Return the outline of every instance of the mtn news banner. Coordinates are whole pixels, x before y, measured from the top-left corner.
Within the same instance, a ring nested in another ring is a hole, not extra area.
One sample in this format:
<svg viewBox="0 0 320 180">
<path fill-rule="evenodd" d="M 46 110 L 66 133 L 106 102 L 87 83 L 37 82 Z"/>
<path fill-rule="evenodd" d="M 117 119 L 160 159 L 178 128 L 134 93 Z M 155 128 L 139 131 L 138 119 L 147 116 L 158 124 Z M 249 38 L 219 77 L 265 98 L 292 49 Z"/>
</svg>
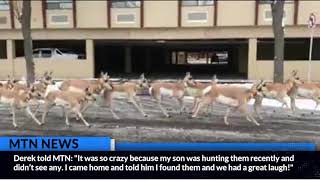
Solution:
<svg viewBox="0 0 320 180">
<path fill-rule="evenodd" d="M 2 173 L 0 173 L 1 178 L 243 178 L 316 178 L 320 177 L 320 154 L 316 150 L 316 145 L 311 143 L 176 143 L 172 142 L 154 143 L 141 143 L 119 142 L 108 137 L 40 137 L 0 137 L 0 155 Z"/>
</svg>

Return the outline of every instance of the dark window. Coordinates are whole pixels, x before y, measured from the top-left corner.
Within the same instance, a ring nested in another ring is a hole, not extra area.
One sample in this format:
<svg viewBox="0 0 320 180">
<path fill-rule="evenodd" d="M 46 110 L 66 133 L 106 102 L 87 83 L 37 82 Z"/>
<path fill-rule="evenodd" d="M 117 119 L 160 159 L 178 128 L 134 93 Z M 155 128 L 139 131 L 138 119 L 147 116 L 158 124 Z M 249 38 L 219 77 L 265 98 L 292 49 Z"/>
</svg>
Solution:
<svg viewBox="0 0 320 180">
<path fill-rule="evenodd" d="M 286 61 L 301 60 L 308 60 L 309 58 L 309 46 L 310 40 L 307 38 L 288 38 L 286 39 L 285 40 L 285 49 L 284 58 Z M 274 58 L 274 40 L 272 39 L 258 39 L 257 50 L 257 60 L 273 60 Z M 320 60 L 320 55 L 319 51 L 320 43 L 320 39 L 314 39 L 313 52 L 312 59 L 316 60 Z"/>
<path fill-rule="evenodd" d="M 286 39 L 285 42 L 285 60 L 308 60 L 309 54 L 309 39 L 300 38 L 298 39 Z"/>
<path fill-rule="evenodd" d="M 214 0 L 182 0 L 182 6 L 205 6 L 212 5 L 214 4 Z"/>
<path fill-rule="evenodd" d="M 312 59 L 313 60 L 320 60 L 320 38 L 315 38 L 313 44 Z M 309 41 L 307 46 L 308 48 L 309 46 Z"/>
<path fill-rule="evenodd" d="M 7 59 L 7 52 L 6 41 L 4 40 L 0 40 L 0 60 L 5 59 Z"/>
<path fill-rule="evenodd" d="M 60 9 L 71 9 L 73 8 L 73 4 L 72 0 L 47 0 L 47 9 L 51 10 Z"/>
<path fill-rule="evenodd" d="M 110 3 L 112 3 L 111 7 L 114 8 L 138 8 L 142 5 L 141 4 L 140 0 L 112 0 L 112 2 Z"/>
<path fill-rule="evenodd" d="M 257 48 L 257 60 L 273 60 L 274 52 L 274 43 L 273 39 L 258 39 Z"/>
<path fill-rule="evenodd" d="M 6 0 L 0 0 L 0 11 L 5 11 L 10 9 L 10 7 L 8 3 L 10 1 Z"/>
</svg>

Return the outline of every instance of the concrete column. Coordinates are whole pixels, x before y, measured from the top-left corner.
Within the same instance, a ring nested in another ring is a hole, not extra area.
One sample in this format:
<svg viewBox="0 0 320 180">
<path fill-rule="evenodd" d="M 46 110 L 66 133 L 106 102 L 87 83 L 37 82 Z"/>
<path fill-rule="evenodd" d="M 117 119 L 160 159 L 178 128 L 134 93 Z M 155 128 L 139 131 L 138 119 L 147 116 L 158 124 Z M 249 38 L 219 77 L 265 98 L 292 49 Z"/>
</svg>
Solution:
<svg viewBox="0 0 320 180">
<path fill-rule="evenodd" d="M 248 52 L 245 51 L 248 51 L 247 46 L 246 48 L 245 44 L 240 44 L 242 45 L 238 46 L 237 51 L 238 49 L 238 58 L 239 60 L 238 69 L 240 73 L 247 73 L 248 71 Z"/>
<path fill-rule="evenodd" d="M 251 38 L 253 39 L 249 39 L 248 52 L 248 79 L 251 80 L 256 79 L 257 77 L 256 65 L 257 57 L 257 39 L 255 38 Z"/>
<path fill-rule="evenodd" d="M 131 73 L 132 71 L 132 64 L 131 51 L 131 47 L 127 46 L 125 48 L 125 64 L 124 62 L 125 68 L 125 73 Z"/>
<path fill-rule="evenodd" d="M 7 58 L 8 60 L 11 65 L 11 74 L 10 74 L 14 79 L 16 74 L 15 70 L 16 72 L 15 67 L 15 61 L 14 63 L 15 55 L 15 44 L 14 40 L 8 40 L 6 41 L 7 53 Z"/>
<path fill-rule="evenodd" d="M 90 70 L 88 76 L 87 74 L 88 78 L 94 78 L 95 70 L 95 60 L 94 56 L 95 58 L 94 49 L 94 41 L 92 40 L 86 40 L 86 61 L 90 62 L 88 67 Z"/>
</svg>

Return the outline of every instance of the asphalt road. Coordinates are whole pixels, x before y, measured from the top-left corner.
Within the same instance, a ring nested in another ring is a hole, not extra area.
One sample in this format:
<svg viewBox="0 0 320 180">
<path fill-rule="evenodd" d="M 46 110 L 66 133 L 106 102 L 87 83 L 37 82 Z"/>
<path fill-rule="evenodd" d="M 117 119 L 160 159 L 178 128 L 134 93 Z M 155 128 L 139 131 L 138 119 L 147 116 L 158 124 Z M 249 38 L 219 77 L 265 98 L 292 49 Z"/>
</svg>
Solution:
<svg viewBox="0 0 320 180">
<path fill-rule="evenodd" d="M 106 107 L 96 106 L 91 106 L 85 114 L 87 121 L 93 126 L 90 128 L 85 127 L 83 123 L 74 119 L 70 119 L 71 127 L 66 126 L 62 113 L 61 108 L 55 107 L 49 112 L 46 125 L 38 126 L 34 121 L 26 117 L 23 111 L 16 114 L 18 128 L 13 128 L 10 112 L 8 107 L 0 106 L 0 136 L 9 135 L 70 135 L 109 136 L 119 141 L 142 142 L 157 142 L 161 141 L 176 142 L 313 142 L 320 143 L 320 111 L 316 114 L 312 114 L 308 111 L 300 111 L 296 116 L 291 116 L 289 110 L 280 108 L 264 107 L 262 114 L 264 118 L 259 127 L 248 121 L 238 113 L 232 113 L 229 118 L 230 126 L 224 125 L 223 118 L 226 107 L 221 105 L 214 105 L 214 111 L 208 116 L 203 113 L 196 119 L 192 119 L 188 113 L 179 114 L 177 111 L 177 104 L 174 99 L 166 98 L 163 106 L 170 110 L 171 118 L 165 118 L 154 101 L 148 96 L 142 96 L 141 99 L 145 110 L 149 117 L 145 118 L 130 104 L 124 99 L 115 100 L 114 105 L 116 112 L 121 119 L 119 120 L 113 119 L 111 113 Z M 185 104 L 189 110 L 192 104 L 192 99 L 186 99 Z M 36 117 L 41 118 L 41 113 Z"/>
</svg>

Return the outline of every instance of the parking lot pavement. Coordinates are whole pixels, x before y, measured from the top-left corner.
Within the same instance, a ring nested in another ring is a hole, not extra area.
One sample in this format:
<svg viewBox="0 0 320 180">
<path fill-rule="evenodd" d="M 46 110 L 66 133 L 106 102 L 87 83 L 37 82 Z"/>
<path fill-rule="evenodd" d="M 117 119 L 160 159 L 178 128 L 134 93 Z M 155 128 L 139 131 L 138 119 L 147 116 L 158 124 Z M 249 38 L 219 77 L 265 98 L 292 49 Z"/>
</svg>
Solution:
<svg viewBox="0 0 320 180">
<path fill-rule="evenodd" d="M 309 111 L 301 111 L 293 116 L 288 109 L 264 107 L 262 113 L 264 120 L 259 120 L 261 126 L 257 126 L 251 122 L 248 122 L 240 113 L 232 113 L 229 119 L 230 125 L 228 126 L 224 124 L 223 117 L 226 107 L 221 105 L 213 105 L 213 111 L 209 116 L 204 113 L 199 115 L 199 118 L 192 119 L 190 114 L 186 112 L 182 114 L 177 113 L 177 104 L 174 99 L 165 98 L 163 102 L 165 107 L 168 109 L 172 116 L 171 118 L 165 118 L 154 101 L 148 96 L 142 96 L 141 98 L 145 111 L 149 116 L 145 118 L 129 103 L 124 99 L 115 100 L 113 104 L 116 112 L 121 119 L 117 120 L 113 118 L 108 108 L 100 106 L 91 106 L 85 114 L 86 119 L 93 126 L 90 128 L 85 127 L 83 123 L 72 118 L 70 119 L 71 127 L 66 126 L 61 108 L 55 106 L 48 114 L 46 124 L 42 126 L 38 126 L 34 121 L 26 117 L 24 113 L 20 112 L 16 115 L 18 128 L 13 128 L 10 112 L 8 107 L 0 106 L 0 135 L 39 135 L 43 136 L 48 135 L 70 135 L 109 136 L 119 141 L 142 142 L 157 142 L 161 141 L 178 142 L 270 142 L 320 142 L 320 112 L 313 114 Z M 191 99 L 186 99 L 185 105 L 189 111 L 193 103 Z M 38 114 L 37 118 L 41 119 L 41 114 Z"/>
</svg>

